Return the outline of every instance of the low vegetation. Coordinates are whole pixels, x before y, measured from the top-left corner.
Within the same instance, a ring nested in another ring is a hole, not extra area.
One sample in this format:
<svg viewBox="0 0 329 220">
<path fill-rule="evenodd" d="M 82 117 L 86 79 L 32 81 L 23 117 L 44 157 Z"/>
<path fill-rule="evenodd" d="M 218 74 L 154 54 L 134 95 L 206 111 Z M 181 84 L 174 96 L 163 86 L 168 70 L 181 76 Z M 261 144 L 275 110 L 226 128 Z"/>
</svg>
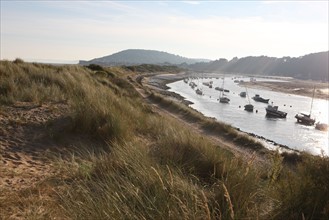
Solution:
<svg viewBox="0 0 329 220">
<path fill-rule="evenodd" d="M 220 134 L 226 139 L 232 141 L 240 146 L 254 150 L 256 150 L 260 153 L 264 153 L 267 151 L 262 144 L 254 139 L 245 134 L 243 134 L 231 126 L 222 122 L 219 122 L 214 119 L 205 117 L 199 112 L 195 111 L 192 109 L 181 103 L 176 102 L 168 99 L 161 95 L 156 93 L 150 93 L 150 99 L 159 104 L 164 108 L 170 111 L 183 116 L 187 120 L 191 122 L 195 122 L 200 124 L 203 129 L 210 133 L 216 134 Z"/>
<path fill-rule="evenodd" d="M 32 102 L 39 105 L 57 103 L 63 103 L 69 107 L 65 115 L 70 119 L 55 135 L 49 136 L 60 146 L 66 146 L 65 155 L 54 152 L 47 155 L 56 168 L 56 172 L 28 189 L 13 191 L 0 189 L 0 219 L 7 219 L 20 217 L 26 219 L 47 219 L 51 218 L 68 219 L 329 219 L 329 159 L 301 154 L 287 169 L 283 156 L 277 153 L 270 157 L 270 168 L 254 163 L 254 158 L 247 160 L 234 155 L 203 136 L 185 127 L 182 123 L 154 110 L 137 92 L 131 82 L 137 70 L 124 67 L 101 67 L 93 64 L 86 67 L 73 65 L 57 66 L 29 63 L 17 58 L 14 62 L 0 61 L 0 106 L 11 106 L 18 102 Z M 225 134 L 227 139 L 234 139 L 234 143 L 256 150 L 260 149 L 259 143 L 241 135 L 229 126 L 205 119 L 199 114 L 176 104 L 157 94 L 151 94 L 150 99 L 174 111 L 185 115 L 188 120 L 200 122 L 205 129 Z M 44 129 L 54 130 L 49 122 Z M 0 108 L 0 115 L 5 114 L 5 109 Z M 1 172 L 0 177 L 9 173 Z"/>
<path fill-rule="evenodd" d="M 158 65 L 150 64 L 143 64 L 139 65 L 135 65 L 127 66 L 122 67 L 133 72 L 146 73 L 164 72 L 169 73 L 177 73 L 181 71 L 181 70 L 179 67 L 171 65 L 162 66 Z"/>
</svg>

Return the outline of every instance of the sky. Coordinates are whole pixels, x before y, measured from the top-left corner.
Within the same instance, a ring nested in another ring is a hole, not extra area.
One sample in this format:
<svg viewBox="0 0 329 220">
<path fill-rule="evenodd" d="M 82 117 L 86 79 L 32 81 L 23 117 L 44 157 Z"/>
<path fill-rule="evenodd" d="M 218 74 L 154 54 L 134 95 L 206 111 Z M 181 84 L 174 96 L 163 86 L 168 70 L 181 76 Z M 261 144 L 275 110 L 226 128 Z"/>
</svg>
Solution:
<svg viewBox="0 0 329 220">
<path fill-rule="evenodd" d="M 0 59 L 12 60 L 18 58 L 28 61 L 51 62 L 76 62 L 105 56 L 128 49 L 146 49 L 163 51 L 190 58 L 204 58 L 214 60 L 222 58 L 230 59 L 234 57 L 261 56 L 281 57 L 286 56 L 297 57 L 316 52 L 328 51 L 328 0 L 320 1 L 198 1 L 78 1 L 41 0 L 31 1 L 0 0 L 1 18 Z"/>
</svg>

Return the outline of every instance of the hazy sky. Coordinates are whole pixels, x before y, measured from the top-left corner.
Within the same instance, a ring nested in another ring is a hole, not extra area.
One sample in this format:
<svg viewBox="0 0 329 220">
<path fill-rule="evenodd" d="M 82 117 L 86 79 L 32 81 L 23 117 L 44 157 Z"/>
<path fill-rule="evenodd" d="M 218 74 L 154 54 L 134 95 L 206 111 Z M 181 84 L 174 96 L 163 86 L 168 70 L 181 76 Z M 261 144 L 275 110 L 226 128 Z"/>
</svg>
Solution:
<svg viewBox="0 0 329 220">
<path fill-rule="evenodd" d="M 0 58 L 12 60 L 19 57 L 25 60 L 87 60 L 112 54 L 127 49 L 149 49 L 163 51 L 191 58 L 204 58 L 213 59 L 263 55 L 280 57 L 285 56 L 295 57 L 315 52 L 328 51 L 328 0 L 322 1 L 158 1 L 62 1 L 55 0 L 49 1 L 26 1 L 1 0 L 1 41 Z"/>
</svg>

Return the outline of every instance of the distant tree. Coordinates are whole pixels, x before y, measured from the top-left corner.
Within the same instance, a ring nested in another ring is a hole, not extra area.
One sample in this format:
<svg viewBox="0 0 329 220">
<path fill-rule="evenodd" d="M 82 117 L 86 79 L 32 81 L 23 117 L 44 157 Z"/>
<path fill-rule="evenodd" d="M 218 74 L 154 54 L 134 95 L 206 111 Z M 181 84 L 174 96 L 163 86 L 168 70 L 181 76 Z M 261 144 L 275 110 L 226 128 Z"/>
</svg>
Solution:
<svg viewBox="0 0 329 220">
<path fill-rule="evenodd" d="M 104 71 L 104 68 L 102 66 L 95 64 L 88 64 L 90 65 L 86 66 L 87 68 L 92 70 L 95 71 Z"/>
<path fill-rule="evenodd" d="M 17 58 L 12 62 L 16 64 L 20 64 L 24 63 L 24 60 L 20 58 Z"/>
</svg>

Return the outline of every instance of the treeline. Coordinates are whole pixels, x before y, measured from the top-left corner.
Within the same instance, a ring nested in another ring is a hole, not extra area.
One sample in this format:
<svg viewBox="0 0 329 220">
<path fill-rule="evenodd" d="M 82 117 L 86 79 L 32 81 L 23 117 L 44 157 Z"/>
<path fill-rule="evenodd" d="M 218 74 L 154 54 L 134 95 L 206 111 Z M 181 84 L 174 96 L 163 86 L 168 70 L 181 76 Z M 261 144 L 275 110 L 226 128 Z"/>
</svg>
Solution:
<svg viewBox="0 0 329 220">
<path fill-rule="evenodd" d="M 289 57 L 276 58 L 274 57 L 260 56 L 256 57 L 254 56 L 250 56 L 238 59 L 239 58 L 234 58 L 229 61 L 225 59 L 221 59 L 206 63 L 205 62 L 188 65 L 186 64 L 182 64 L 181 67 L 187 68 L 195 71 L 208 72 L 219 72 L 235 73 L 259 75 L 276 75 L 280 76 L 293 77 L 299 79 L 326 81 L 328 81 L 328 51 L 324 52 L 310 54 L 300 57 L 295 58 Z"/>
</svg>

